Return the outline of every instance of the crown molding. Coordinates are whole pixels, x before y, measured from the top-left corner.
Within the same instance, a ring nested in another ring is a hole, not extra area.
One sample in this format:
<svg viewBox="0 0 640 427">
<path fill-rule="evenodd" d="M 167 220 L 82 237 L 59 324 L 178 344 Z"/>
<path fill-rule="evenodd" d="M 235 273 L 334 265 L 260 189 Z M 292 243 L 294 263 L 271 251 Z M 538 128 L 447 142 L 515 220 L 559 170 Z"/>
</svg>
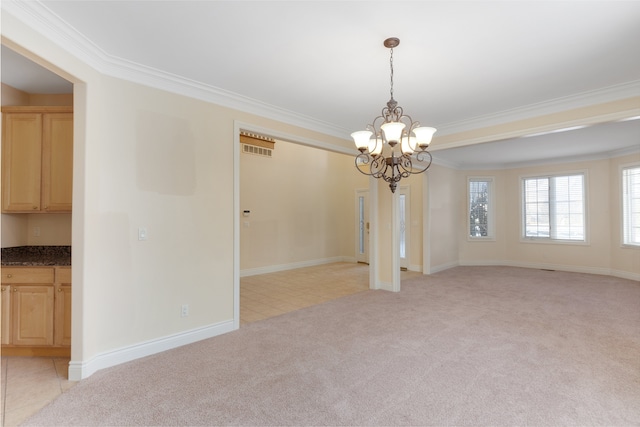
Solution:
<svg viewBox="0 0 640 427">
<path fill-rule="evenodd" d="M 31 1 L 3 0 L 1 6 L 3 12 L 8 12 L 45 37 L 85 63 L 103 74 L 223 106 L 343 139 L 350 140 L 350 130 L 251 98 L 219 88 L 109 55 L 49 9 L 38 0 Z M 475 117 L 465 120 L 438 125 L 438 135 L 443 136 L 545 115 L 582 107 L 608 102 L 640 95 L 640 79 L 608 87 L 485 115 Z"/>
<path fill-rule="evenodd" d="M 238 110 L 340 138 L 346 139 L 351 131 L 323 121 L 219 88 L 109 55 L 45 6 L 39 1 L 2 0 L 2 11 L 12 15 L 100 73 L 144 85 Z"/>
<path fill-rule="evenodd" d="M 640 96 L 640 79 L 599 89 L 528 105 L 485 115 L 477 116 L 467 120 L 438 125 L 438 134 L 442 136 L 518 121 L 584 107 Z"/>
<path fill-rule="evenodd" d="M 433 155 L 434 159 L 432 163 L 458 170 L 501 170 L 540 166 L 556 164 L 564 164 L 602 160 L 615 158 L 633 154 L 640 154 L 640 147 L 632 147 L 606 152 L 580 155 L 578 156 L 565 156 L 561 157 L 540 159 L 527 161 L 502 163 L 494 163 L 479 165 L 472 163 L 458 163 L 437 159 L 437 151 Z"/>
</svg>

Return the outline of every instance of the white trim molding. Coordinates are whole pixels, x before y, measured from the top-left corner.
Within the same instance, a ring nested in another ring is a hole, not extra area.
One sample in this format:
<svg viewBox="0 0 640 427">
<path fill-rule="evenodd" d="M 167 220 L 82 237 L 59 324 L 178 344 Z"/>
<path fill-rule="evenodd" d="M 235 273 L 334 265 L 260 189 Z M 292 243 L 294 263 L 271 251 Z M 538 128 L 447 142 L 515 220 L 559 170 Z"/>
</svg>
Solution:
<svg viewBox="0 0 640 427">
<path fill-rule="evenodd" d="M 291 270 L 301 268 L 310 267 L 327 264 L 341 262 L 356 263 L 355 257 L 340 256 L 338 257 L 334 257 L 303 261 L 299 262 L 275 265 L 246 269 L 240 271 L 240 277 L 248 277 L 258 275 Z"/>
<path fill-rule="evenodd" d="M 330 123 L 251 98 L 200 82 L 110 55 L 57 15 L 39 1 L 5 0 L 1 2 L 2 11 L 11 14 L 28 25 L 59 46 L 101 73 L 163 90 L 246 112 L 336 137 L 350 140 L 349 135 L 351 130 L 336 126 Z M 480 128 L 546 115 L 577 108 L 619 100 L 640 95 L 640 79 L 616 85 L 510 109 L 455 122 L 438 124 L 439 135 L 443 136 Z M 451 148 L 472 143 L 522 136 L 522 131 L 473 139 L 448 145 L 441 148 Z M 625 113 L 599 117 L 599 121 L 608 121 L 630 117 Z M 531 133 L 557 129 L 557 124 L 527 130 Z M 566 126 L 585 124 L 585 119 L 574 122 L 566 122 Z M 593 124 L 593 117 L 586 121 Z"/>
<path fill-rule="evenodd" d="M 179 333 L 101 353 L 85 361 L 76 361 L 72 360 L 69 364 L 68 376 L 70 381 L 78 381 L 88 377 L 100 370 L 162 352 L 230 332 L 236 329 L 232 320 L 220 322 L 220 323 L 202 327 Z"/>
</svg>

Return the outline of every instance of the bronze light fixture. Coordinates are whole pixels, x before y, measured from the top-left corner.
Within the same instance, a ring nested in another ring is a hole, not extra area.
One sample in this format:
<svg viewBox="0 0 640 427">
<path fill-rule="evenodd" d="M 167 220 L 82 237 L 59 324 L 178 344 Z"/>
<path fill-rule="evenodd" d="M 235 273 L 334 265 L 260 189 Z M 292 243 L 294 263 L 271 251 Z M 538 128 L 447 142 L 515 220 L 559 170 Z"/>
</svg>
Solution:
<svg viewBox="0 0 640 427">
<path fill-rule="evenodd" d="M 432 127 L 422 127 L 419 122 L 412 120 L 410 116 L 404 114 L 403 110 L 393 98 L 393 49 L 398 46 L 401 41 L 397 38 L 389 38 L 384 41 L 384 46 L 390 49 L 390 99 L 382 110 L 381 115 L 375 118 L 372 124 L 367 125 L 365 130 L 355 132 L 351 134 L 357 148 L 360 152 L 355 159 L 356 168 L 362 173 L 377 178 L 381 178 L 388 183 L 392 193 L 396 190 L 398 182 L 403 178 L 407 178 L 411 174 L 418 174 L 426 171 L 432 163 L 432 156 L 427 150 L 436 129 Z"/>
</svg>

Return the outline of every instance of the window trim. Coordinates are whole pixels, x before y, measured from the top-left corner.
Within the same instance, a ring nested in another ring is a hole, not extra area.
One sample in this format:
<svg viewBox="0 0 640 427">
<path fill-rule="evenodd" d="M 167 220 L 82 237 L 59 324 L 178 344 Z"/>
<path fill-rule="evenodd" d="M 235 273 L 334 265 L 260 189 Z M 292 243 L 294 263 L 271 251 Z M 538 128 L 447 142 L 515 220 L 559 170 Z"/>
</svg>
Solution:
<svg viewBox="0 0 640 427">
<path fill-rule="evenodd" d="M 619 170 L 618 174 L 619 182 L 619 189 L 620 199 L 619 203 L 620 209 L 620 247 L 628 249 L 636 249 L 640 247 L 640 243 L 638 244 L 629 243 L 625 243 L 625 233 L 624 214 L 625 216 L 624 207 L 624 200 L 625 196 L 624 191 L 624 178 L 623 174 L 625 169 L 629 169 L 640 168 L 640 162 L 632 162 L 619 165 Z"/>
<path fill-rule="evenodd" d="M 521 243 L 545 244 L 583 246 L 590 246 L 589 219 L 589 177 L 588 170 L 581 169 L 579 170 L 570 170 L 565 172 L 549 173 L 538 173 L 522 175 L 519 176 L 520 215 L 520 222 L 519 239 Z M 526 179 L 564 177 L 582 174 L 583 178 L 584 221 L 584 240 L 554 239 L 550 237 L 526 237 L 525 232 L 526 228 L 524 183 Z"/>
<path fill-rule="evenodd" d="M 465 216 L 465 232 L 468 242 L 492 241 L 496 241 L 495 214 L 496 211 L 495 206 L 495 176 L 473 176 L 467 176 L 466 183 L 466 202 L 467 208 Z M 488 227 L 487 236 L 471 236 L 469 232 L 469 214 L 471 209 L 470 202 L 470 182 L 488 182 L 488 206 L 487 213 L 488 217 L 487 226 Z"/>
</svg>

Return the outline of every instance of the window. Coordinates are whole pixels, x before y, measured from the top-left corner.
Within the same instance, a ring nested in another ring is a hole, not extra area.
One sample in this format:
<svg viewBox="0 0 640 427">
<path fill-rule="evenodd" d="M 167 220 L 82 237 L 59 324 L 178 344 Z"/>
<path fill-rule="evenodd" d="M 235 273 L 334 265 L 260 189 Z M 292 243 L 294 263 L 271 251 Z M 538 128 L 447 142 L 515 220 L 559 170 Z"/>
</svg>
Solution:
<svg viewBox="0 0 640 427">
<path fill-rule="evenodd" d="M 640 166 L 627 167 L 622 169 L 622 189 L 623 211 L 623 244 L 628 245 L 636 245 L 640 246 Z"/>
<path fill-rule="evenodd" d="M 554 240 L 585 241 L 585 208 L 584 185 L 584 173 L 564 176 L 533 177 L 523 179 L 524 223 L 523 229 L 525 238 Z"/>
<path fill-rule="evenodd" d="M 478 238 L 494 238 L 494 232 L 492 223 L 493 219 L 493 203 L 492 196 L 493 178 L 468 178 L 468 237 L 473 239 Z"/>
</svg>

